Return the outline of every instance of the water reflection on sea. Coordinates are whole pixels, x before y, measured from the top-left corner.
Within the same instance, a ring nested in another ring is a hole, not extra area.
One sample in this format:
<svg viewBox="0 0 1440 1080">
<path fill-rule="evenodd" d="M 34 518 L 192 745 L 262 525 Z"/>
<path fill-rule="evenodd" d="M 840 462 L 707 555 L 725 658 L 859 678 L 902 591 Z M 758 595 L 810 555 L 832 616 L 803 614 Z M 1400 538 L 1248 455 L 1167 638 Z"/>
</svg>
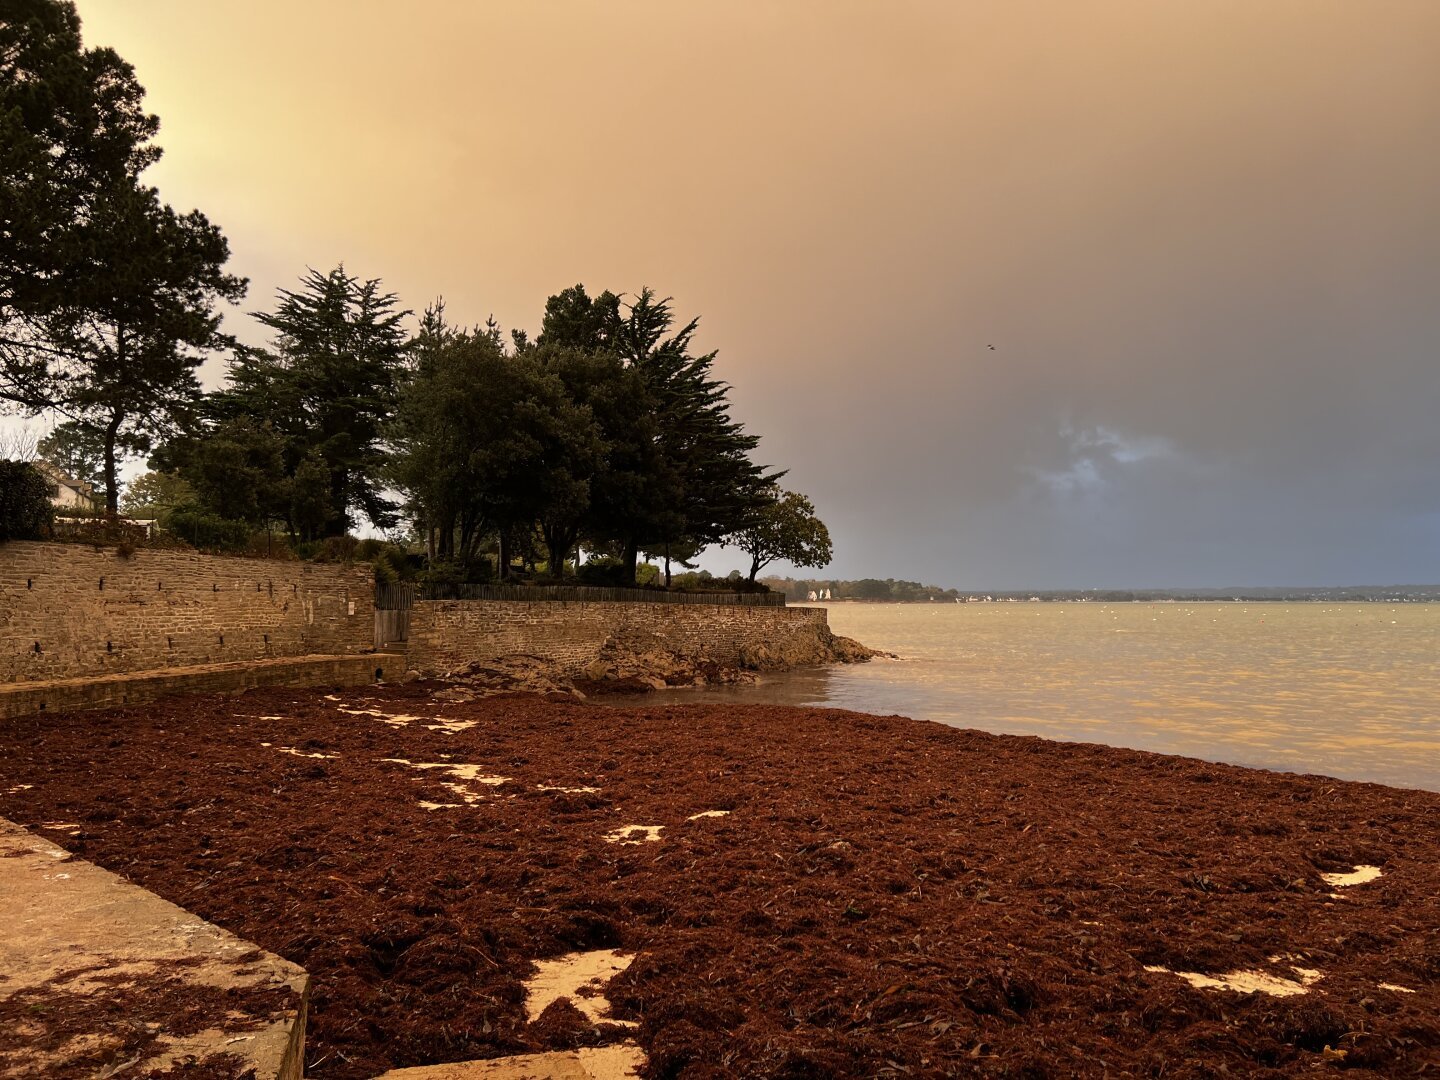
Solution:
<svg viewBox="0 0 1440 1080">
<path fill-rule="evenodd" d="M 995 603 L 958 605 L 830 604 L 832 629 L 904 658 L 768 677 L 754 686 L 666 692 L 668 700 L 816 705 L 920 717 L 961 727 L 1109 744 L 1255 766 L 1440 790 L 1440 604 L 1065 604 Z"/>
</svg>

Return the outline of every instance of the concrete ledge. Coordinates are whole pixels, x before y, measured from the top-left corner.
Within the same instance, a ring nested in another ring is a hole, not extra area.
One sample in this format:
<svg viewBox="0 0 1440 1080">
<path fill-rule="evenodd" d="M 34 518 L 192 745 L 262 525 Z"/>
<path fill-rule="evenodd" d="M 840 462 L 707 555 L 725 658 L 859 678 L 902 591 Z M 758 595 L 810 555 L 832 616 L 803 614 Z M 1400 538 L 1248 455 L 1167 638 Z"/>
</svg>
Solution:
<svg viewBox="0 0 1440 1080">
<path fill-rule="evenodd" d="M 204 1065 L 235 1065 L 236 1076 L 251 1068 L 257 1080 L 300 1080 L 310 977 L 301 969 L 111 874 L 0 818 L 0 1014 L 0 1076 L 36 1078 L 55 1075 L 140 1076 Z"/>
<path fill-rule="evenodd" d="M 301 687 L 366 685 L 384 677 L 397 678 L 406 669 L 402 654 L 375 653 L 355 655 L 322 655 L 201 665 L 87 678 L 0 684 L 0 719 L 71 710 L 101 708 L 143 703 L 174 694 L 236 692 L 263 686 L 292 686 Z"/>
</svg>

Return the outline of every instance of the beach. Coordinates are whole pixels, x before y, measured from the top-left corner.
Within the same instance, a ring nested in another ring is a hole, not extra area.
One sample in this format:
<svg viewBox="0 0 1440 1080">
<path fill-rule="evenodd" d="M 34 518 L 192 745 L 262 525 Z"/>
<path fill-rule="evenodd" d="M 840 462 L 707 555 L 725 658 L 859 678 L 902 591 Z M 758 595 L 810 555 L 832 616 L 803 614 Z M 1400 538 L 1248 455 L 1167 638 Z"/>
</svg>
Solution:
<svg viewBox="0 0 1440 1080">
<path fill-rule="evenodd" d="M 652 1077 L 1209 1075 L 1290 1076 L 1343 1065 L 1354 1075 L 1407 1075 L 1440 1064 L 1440 795 L 1074 743 L 987 734 L 902 717 L 764 705 L 681 705 L 665 694 L 621 707 L 516 694 L 465 702 L 437 701 L 433 683 L 333 692 L 279 689 L 16 721 L 0 734 L 0 815 L 299 965 L 313 976 L 306 1076 L 360 1078 L 398 1067 L 581 1047 L 633 1047 Z M 614 976 L 532 1011 L 538 964 L 611 963 Z"/>
</svg>

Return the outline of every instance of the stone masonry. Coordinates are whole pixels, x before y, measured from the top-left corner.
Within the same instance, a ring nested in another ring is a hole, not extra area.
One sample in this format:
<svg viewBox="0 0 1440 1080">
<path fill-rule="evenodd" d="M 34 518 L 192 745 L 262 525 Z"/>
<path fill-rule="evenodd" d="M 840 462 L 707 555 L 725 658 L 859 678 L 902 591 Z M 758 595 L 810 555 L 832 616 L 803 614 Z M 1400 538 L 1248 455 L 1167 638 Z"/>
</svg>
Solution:
<svg viewBox="0 0 1440 1080">
<path fill-rule="evenodd" d="M 369 567 L 227 557 L 142 548 L 128 555 L 87 545 L 13 542 L 0 544 L 0 683 L 79 678 L 205 664 L 320 654 L 355 654 L 373 645 L 373 583 Z"/>
<path fill-rule="evenodd" d="M 549 601 L 461 601 L 417 601 L 411 613 L 407 653 L 409 666 L 428 676 L 460 670 L 468 664 L 521 653 L 541 657 L 574 674 L 596 659 L 605 643 L 613 637 L 649 638 L 680 655 L 734 667 L 758 666 L 750 659 L 758 654 L 820 657 L 830 636 L 824 608 L 800 608 Z"/>
</svg>

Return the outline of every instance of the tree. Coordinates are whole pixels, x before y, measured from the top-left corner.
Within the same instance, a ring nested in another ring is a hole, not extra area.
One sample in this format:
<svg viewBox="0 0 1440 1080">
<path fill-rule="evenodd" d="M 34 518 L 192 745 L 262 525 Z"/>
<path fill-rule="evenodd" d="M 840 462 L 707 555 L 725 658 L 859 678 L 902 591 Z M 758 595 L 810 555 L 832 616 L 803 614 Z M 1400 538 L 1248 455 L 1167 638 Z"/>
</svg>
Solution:
<svg viewBox="0 0 1440 1080">
<path fill-rule="evenodd" d="M 711 375 L 716 352 L 695 356 L 689 350 L 699 322 L 695 318 L 667 338 L 674 321 L 669 299 L 657 300 L 650 289 L 642 289 L 617 331 L 617 350 L 644 376 L 654 403 L 658 432 L 657 446 L 661 463 L 651 513 L 636 523 L 646 530 L 640 539 L 648 544 L 717 543 L 752 520 L 768 502 L 768 491 L 784 474 L 766 471 L 749 458 L 759 441 L 729 416 L 728 386 Z M 630 545 L 626 544 L 626 560 L 633 563 Z"/>
<path fill-rule="evenodd" d="M 178 473 L 150 470 L 128 484 L 120 505 L 121 513 L 132 519 L 157 519 L 174 508 L 196 501 L 195 491 Z"/>
<path fill-rule="evenodd" d="M 742 526 L 765 503 L 765 488 L 783 474 L 768 473 L 749 458 L 759 441 L 729 416 L 728 385 L 713 377 L 714 352 L 697 356 L 690 351 L 699 320 L 692 320 L 676 331 L 670 301 L 645 288 L 627 308 L 609 291 L 592 300 L 578 284 L 549 299 L 537 346 L 563 346 L 611 359 L 610 363 L 631 373 L 625 394 L 591 406 L 605 441 L 605 459 L 592 481 L 588 531 L 596 547 L 612 547 L 620 557 L 626 581 L 633 581 L 640 551 L 713 543 Z"/>
<path fill-rule="evenodd" d="M 0 8 L 0 238 L 0 398 L 34 412 L 53 405 L 52 350 L 37 323 L 66 303 L 70 290 L 107 271 L 88 262 L 83 234 L 98 205 L 116 185 L 132 181 L 161 154 L 151 142 L 159 120 L 142 109 L 143 93 L 130 66 L 110 49 L 83 49 L 75 5 L 51 0 L 5 0 Z"/>
<path fill-rule="evenodd" d="M 89 426 L 69 421 L 58 425 L 35 445 L 39 455 L 78 482 L 99 486 L 102 481 L 104 462 L 104 445 L 99 433 Z"/>
<path fill-rule="evenodd" d="M 661 558 L 664 563 L 663 577 L 665 587 L 669 588 L 672 583 L 672 562 L 677 563 L 688 572 L 697 569 L 696 560 L 706 546 L 694 540 L 681 539 L 676 541 L 663 543 L 655 550 L 642 549 L 642 554 L 649 558 Z"/>
<path fill-rule="evenodd" d="M 252 313 L 276 334 L 270 349 L 241 349 L 230 368 L 230 387 L 211 398 L 211 409 L 219 417 L 251 416 L 263 419 L 284 439 L 286 470 L 293 476 L 307 458 L 318 463 L 328 474 L 329 504 L 320 532 L 327 536 L 347 533 L 360 513 L 382 528 L 393 523 L 395 506 L 383 493 L 382 473 L 386 458 L 381 432 L 395 408 L 408 338 L 401 323 L 411 312 L 399 308 L 397 296 L 383 291 L 379 279 L 363 281 L 346 273 L 342 265 L 326 273 L 308 270 L 298 290 L 279 290 L 276 311 Z"/>
<path fill-rule="evenodd" d="M 503 390 L 505 376 L 503 351 L 491 336 L 452 328 L 444 320 L 443 302 L 426 310 L 412 352 L 412 369 L 399 392 L 395 416 L 385 435 L 394 449 L 385 477 L 406 495 L 406 509 L 425 537 L 432 558 L 469 565 L 475 556 L 484 532 L 490 527 L 479 440 L 489 437 L 489 399 Z"/>
<path fill-rule="evenodd" d="M 48 481 L 35 466 L 27 462 L 0 459 L 0 543 L 11 540 L 44 538 L 54 518 Z"/>
<path fill-rule="evenodd" d="M 504 353 L 498 328 L 459 332 L 444 326 L 439 307 L 426 313 L 416 351 L 414 371 L 404 387 L 390 437 L 397 451 L 388 475 L 407 496 L 411 512 L 431 540 L 436 556 L 469 564 L 485 534 L 494 532 L 500 540 L 500 574 L 508 574 L 511 550 L 540 526 L 554 573 L 563 573 L 565 557 L 573 548 L 589 508 L 590 480 L 602 452 L 591 409 L 571 397 L 563 380 L 547 365 L 553 349 L 528 347 L 512 357 Z"/>
<path fill-rule="evenodd" d="M 119 491 L 118 459 L 148 449 L 153 436 L 174 426 L 200 393 L 194 371 L 207 353 L 229 342 L 219 331 L 216 302 L 241 298 L 245 281 L 223 272 L 229 248 L 220 231 L 197 211 L 179 215 L 138 177 L 160 154 L 148 141 L 158 123 L 139 108 L 143 93 L 129 67 L 107 50 L 81 52 L 73 6 L 15 0 L 25 21 L 4 21 L 13 51 L 7 56 L 4 125 L 20 145 L 4 154 L 4 221 L 11 243 L 0 273 L 0 396 L 31 415 L 54 409 L 101 444 L 107 511 L 117 512 Z M 29 80 L 49 81 L 62 116 L 44 119 L 48 95 Z M 23 220 L 33 210 L 39 221 Z"/>
<path fill-rule="evenodd" d="M 730 536 L 727 541 L 751 556 L 749 580 L 753 583 L 762 568 L 778 560 L 784 560 L 797 567 L 823 567 L 831 561 L 832 547 L 827 528 L 816 516 L 812 502 L 802 494 L 776 489 L 773 494 L 773 501 L 763 509 L 748 526 Z"/>
<path fill-rule="evenodd" d="M 250 529 L 267 527 L 274 520 L 290 521 L 291 484 L 284 465 L 284 440 L 266 423 L 242 417 L 220 422 L 191 435 L 173 440 L 151 459 L 151 465 L 176 474 L 193 490 L 196 507 L 223 521 L 242 524 Z"/>
</svg>

